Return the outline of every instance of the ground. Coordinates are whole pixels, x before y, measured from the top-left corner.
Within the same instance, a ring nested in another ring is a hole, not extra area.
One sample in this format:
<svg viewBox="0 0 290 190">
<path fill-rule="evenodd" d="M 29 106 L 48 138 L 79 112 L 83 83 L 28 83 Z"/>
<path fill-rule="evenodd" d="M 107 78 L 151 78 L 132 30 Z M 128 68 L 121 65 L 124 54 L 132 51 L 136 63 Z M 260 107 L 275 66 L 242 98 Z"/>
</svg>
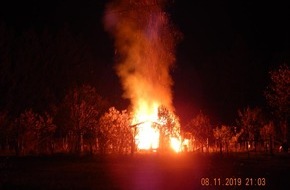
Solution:
<svg viewBox="0 0 290 190">
<path fill-rule="evenodd" d="M 271 189 L 287 189 L 290 185 L 290 181 L 288 176 L 290 169 L 290 156 L 287 154 L 282 154 L 268 155 L 251 153 L 250 155 L 233 153 L 221 155 L 217 154 L 196 154 L 162 155 L 155 154 L 147 155 L 121 156 L 105 156 L 83 157 L 60 155 L 56 156 L 26 157 L 0 157 L 0 189 L 98 189 L 143 190 L 170 190 L 181 189 L 185 190 L 204 189 L 235 189 L 240 190 L 251 189 L 258 189 L 262 190 Z"/>
</svg>

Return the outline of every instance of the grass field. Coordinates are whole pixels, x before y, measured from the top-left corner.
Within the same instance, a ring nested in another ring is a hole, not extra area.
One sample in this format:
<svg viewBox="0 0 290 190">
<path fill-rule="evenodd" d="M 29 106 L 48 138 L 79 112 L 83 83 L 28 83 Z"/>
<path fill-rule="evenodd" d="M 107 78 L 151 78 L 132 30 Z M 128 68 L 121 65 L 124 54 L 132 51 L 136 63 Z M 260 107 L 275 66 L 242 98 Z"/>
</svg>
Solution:
<svg viewBox="0 0 290 190">
<path fill-rule="evenodd" d="M 151 155 L 117 156 L 106 156 L 82 157 L 58 155 L 59 156 L 33 157 L 0 157 L 0 188 L 3 189 L 105 189 L 136 190 L 166 190 L 170 189 L 174 190 L 215 189 L 235 189 L 239 190 L 250 189 L 257 189 L 261 190 L 268 189 L 289 189 L 290 185 L 290 156 L 287 154 L 277 154 L 273 156 L 261 155 L 260 154 L 254 155 L 238 154 L 234 154 L 221 156 L 217 154 L 207 154 Z"/>
</svg>

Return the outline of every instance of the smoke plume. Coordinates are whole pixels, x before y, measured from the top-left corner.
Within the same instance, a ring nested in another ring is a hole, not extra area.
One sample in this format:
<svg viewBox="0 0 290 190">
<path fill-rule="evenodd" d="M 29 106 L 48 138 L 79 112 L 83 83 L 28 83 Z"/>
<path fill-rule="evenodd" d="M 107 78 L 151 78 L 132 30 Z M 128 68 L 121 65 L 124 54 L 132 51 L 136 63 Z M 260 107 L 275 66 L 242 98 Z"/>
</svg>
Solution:
<svg viewBox="0 0 290 190">
<path fill-rule="evenodd" d="M 170 70 L 175 62 L 174 50 L 178 33 L 169 21 L 169 16 L 164 10 L 165 4 L 165 0 L 115 0 L 107 5 L 104 20 L 105 29 L 111 33 L 115 39 L 116 57 L 116 74 L 120 77 L 124 92 L 123 96 L 130 100 L 135 111 L 142 107 L 146 109 L 152 109 L 161 105 L 173 111 L 172 100 L 172 92 L 171 88 L 173 84 L 170 74 Z"/>
</svg>

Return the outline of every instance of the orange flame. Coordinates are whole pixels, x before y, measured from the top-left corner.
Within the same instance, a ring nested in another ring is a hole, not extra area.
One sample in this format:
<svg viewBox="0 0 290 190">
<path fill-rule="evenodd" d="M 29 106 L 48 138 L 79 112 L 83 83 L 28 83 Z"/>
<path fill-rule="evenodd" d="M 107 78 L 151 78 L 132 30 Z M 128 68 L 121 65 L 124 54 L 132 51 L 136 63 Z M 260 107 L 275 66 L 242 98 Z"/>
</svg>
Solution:
<svg viewBox="0 0 290 190">
<path fill-rule="evenodd" d="M 133 121 L 133 122 L 137 123 L 141 123 L 138 126 L 138 132 L 135 138 L 135 141 L 137 145 L 138 149 L 143 149 L 147 150 L 152 149 L 157 149 L 159 146 L 159 131 L 155 128 L 152 127 L 152 122 L 156 122 L 158 119 L 158 106 L 159 105 L 155 104 L 151 107 L 150 107 L 144 103 L 146 102 L 141 102 L 140 105 L 139 109 L 135 111 L 135 115 Z"/>
<path fill-rule="evenodd" d="M 173 137 L 171 137 L 170 140 L 170 145 L 172 149 L 176 152 L 181 152 L 181 141 L 179 136 L 179 138 Z"/>
<path fill-rule="evenodd" d="M 117 74 L 120 78 L 124 92 L 123 96 L 131 100 L 134 116 L 133 123 L 137 128 L 137 134 L 135 139 L 138 149 L 156 149 L 159 147 L 161 134 L 159 129 L 152 123 L 161 123 L 158 120 L 158 108 L 161 104 L 173 110 L 172 101 L 172 96 L 171 87 L 173 83 L 170 74 L 170 69 L 175 62 L 174 49 L 177 38 L 177 32 L 173 26 L 169 21 L 169 18 L 163 9 L 165 8 L 163 3 L 159 4 L 154 0 L 115 0 L 108 4 L 104 17 L 105 29 L 112 33 L 115 38 L 116 53 L 118 57 L 118 62 L 115 68 Z M 180 151 L 180 138 L 175 136 L 170 137 L 170 145 L 176 152 Z"/>
<path fill-rule="evenodd" d="M 135 137 L 135 141 L 138 149 L 141 150 L 156 150 L 159 148 L 160 138 L 160 133 L 159 128 L 155 126 L 158 125 L 163 128 L 163 125 L 164 121 L 160 121 L 160 118 L 158 118 L 158 104 L 153 104 L 153 107 L 148 107 L 143 101 L 140 108 L 136 111 L 134 116 L 133 123 L 138 124 L 137 127 L 138 132 L 137 133 Z M 181 145 L 180 136 L 176 137 L 174 137 L 170 136 L 170 147 L 173 151 L 178 152 L 182 151 L 181 150 Z"/>
</svg>

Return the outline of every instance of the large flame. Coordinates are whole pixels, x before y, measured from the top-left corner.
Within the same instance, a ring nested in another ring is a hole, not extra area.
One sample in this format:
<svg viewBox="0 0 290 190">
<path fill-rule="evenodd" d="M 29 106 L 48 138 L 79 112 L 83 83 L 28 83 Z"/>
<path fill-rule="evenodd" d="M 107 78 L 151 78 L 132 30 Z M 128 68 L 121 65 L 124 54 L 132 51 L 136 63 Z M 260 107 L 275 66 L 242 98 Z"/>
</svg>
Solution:
<svg viewBox="0 0 290 190">
<path fill-rule="evenodd" d="M 156 104 L 151 107 L 148 107 L 145 102 L 140 102 L 141 105 L 140 105 L 139 109 L 135 111 L 134 117 L 132 122 L 137 124 L 137 133 L 135 137 L 135 141 L 137 145 L 138 149 L 146 149 L 144 150 L 153 149 L 157 149 L 159 146 L 159 137 L 160 135 L 158 129 L 154 128 L 153 127 L 153 122 L 157 122 L 158 118 L 158 105 Z"/>
<path fill-rule="evenodd" d="M 146 105 L 141 106 L 139 110 L 136 111 L 134 117 L 133 122 L 136 126 L 137 133 L 135 137 L 135 141 L 139 150 L 152 150 L 156 151 L 160 145 L 160 136 L 166 134 L 160 134 L 161 130 L 169 132 L 166 126 L 170 119 L 174 119 L 171 133 L 167 133 L 167 137 L 169 137 L 168 142 L 171 149 L 176 152 L 181 152 L 181 144 L 180 131 L 179 123 L 175 116 L 173 117 L 169 115 L 159 118 L 158 109 L 160 106 L 157 104 L 153 104 L 153 106 L 149 107 Z"/>
<path fill-rule="evenodd" d="M 172 26 L 169 21 L 167 14 L 163 11 L 163 7 L 165 0 L 155 1 L 157 0 L 115 0 L 108 4 L 104 19 L 105 23 L 105 28 L 113 34 L 115 38 L 116 55 L 117 58 L 116 71 L 121 80 L 124 91 L 124 97 L 130 99 L 134 113 L 134 117 L 132 125 L 136 125 L 138 130 L 135 140 L 139 149 L 154 149 L 159 147 L 160 139 L 160 129 L 154 127 L 154 122 L 158 124 L 158 107 L 162 105 L 173 111 L 172 100 L 172 91 L 171 93 L 172 80 L 170 74 L 170 69 L 175 60 L 174 53 L 174 49 L 176 41 L 176 31 Z M 178 151 L 178 138 L 172 138 L 171 143 L 172 148 Z"/>
</svg>

